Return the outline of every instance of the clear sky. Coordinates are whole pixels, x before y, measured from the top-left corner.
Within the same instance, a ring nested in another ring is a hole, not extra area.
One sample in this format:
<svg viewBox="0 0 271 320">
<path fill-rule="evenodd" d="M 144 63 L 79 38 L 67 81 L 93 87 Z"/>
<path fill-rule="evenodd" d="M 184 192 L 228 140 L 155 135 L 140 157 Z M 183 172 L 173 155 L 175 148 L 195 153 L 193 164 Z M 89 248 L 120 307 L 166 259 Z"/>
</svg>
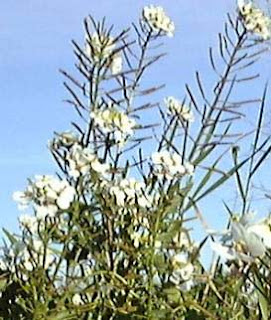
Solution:
<svg viewBox="0 0 271 320">
<path fill-rule="evenodd" d="M 148 4 L 155 4 L 163 6 L 176 25 L 176 33 L 174 38 L 166 40 L 165 50 L 169 53 L 164 60 L 157 74 L 157 83 L 163 82 L 167 83 L 166 92 L 182 97 L 184 84 L 193 82 L 195 69 L 200 69 L 208 84 L 210 70 L 207 55 L 208 47 L 216 44 L 217 33 L 223 29 L 223 23 L 227 12 L 233 12 L 235 5 L 235 0 L 160 0 L 156 2 L 139 0 L 98 0 L 12 0 L 0 2 L 0 100 L 1 106 L 0 133 L 0 225 L 11 229 L 15 229 L 18 212 L 11 198 L 14 190 L 23 190 L 27 179 L 35 174 L 42 174 L 53 173 L 55 168 L 47 148 L 47 142 L 52 136 L 54 130 L 59 132 L 68 129 L 70 121 L 75 119 L 75 114 L 71 107 L 61 102 L 67 95 L 62 85 L 62 77 L 58 72 L 58 68 L 73 70 L 74 60 L 70 40 L 74 39 L 82 43 L 84 34 L 82 24 L 83 18 L 89 14 L 97 18 L 107 17 L 108 24 L 113 23 L 118 31 L 137 19 L 143 7 Z M 264 73 L 270 73 L 270 59 L 262 62 L 261 68 Z M 263 77 L 262 83 L 267 79 Z"/>
</svg>

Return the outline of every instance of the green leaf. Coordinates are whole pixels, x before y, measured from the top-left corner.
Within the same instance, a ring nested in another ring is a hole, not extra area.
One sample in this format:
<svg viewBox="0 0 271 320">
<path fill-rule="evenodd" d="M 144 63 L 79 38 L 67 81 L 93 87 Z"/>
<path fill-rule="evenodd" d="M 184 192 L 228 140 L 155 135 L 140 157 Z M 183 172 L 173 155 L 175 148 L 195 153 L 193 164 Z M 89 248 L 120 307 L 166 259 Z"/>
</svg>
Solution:
<svg viewBox="0 0 271 320">
<path fill-rule="evenodd" d="M 257 277 L 256 276 L 255 285 L 256 283 L 256 288 L 259 301 L 259 304 L 261 312 L 262 318 L 263 320 L 267 320 L 271 318 L 270 317 L 269 303 L 267 299 L 264 295 L 264 290 L 261 284 L 261 283 Z"/>
<path fill-rule="evenodd" d="M 235 173 L 236 174 L 236 178 L 237 186 L 241 196 L 241 197 L 244 202 L 246 200 L 246 196 L 244 190 L 244 188 L 242 182 L 241 176 L 238 169 Z M 232 154 L 235 167 L 237 164 L 238 166 L 238 155 L 239 147 L 233 147 L 232 150 Z"/>
<path fill-rule="evenodd" d="M 188 312 L 185 317 L 185 320 L 204 320 L 206 319 L 204 315 L 199 315 L 198 312 L 195 311 L 195 310 L 192 310 L 188 311 Z"/>
<path fill-rule="evenodd" d="M 0 279 L 0 293 L 2 291 L 6 288 L 7 280 L 7 279 L 1 276 Z"/>
<path fill-rule="evenodd" d="M 207 173 L 205 175 L 201 180 L 198 186 L 193 195 L 193 198 L 195 198 L 198 194 L 208 182 L 212 176 L 212 175 L 215 171 L 215 168 L 218 163 L 220 160 L 220 158 L 218 158 L 213 165 L 209 168 L 208 169 Z"/>
<path fill-rule="evenodd" d="M 4 228 L 2 229 L 4 233 L 7 237 L 12 245 L 16 244 L 18 241 L 15 236 L 10 233 L 9 231 Z"/>
<path fill-rule="evenodd" d="M 58 310 L 57 312 L 47 318 L 49 320 L 60 320 L 75 319 L 75 316 L 72 316 L 70 312 L 67 310 Z"/>
<path fill-rule="evenodd" d="M 170 288 L 165 288 L 163 291 L 166 295 L 169 302 L 170 303 L 178 303 L 181 297 L 181 295 L 180 290 L 174 287 L 168 287 Z"/>
<path fill-rule="evenodd" d="M 202 162 L 210 153 L 214 150 L 215 146 L 212 146 L 202 152 L 200 152 L 199 156 L 193 161 L 193 165 L 196 166 Z"/>
<path fill-rule="evenodd" d="M 150 316 L 150 320 L 157 320 L 162 319 L 160 320 L 170 319 L 169 317 L 169 313 L 168 311 L 159 309 L 160 310 L 154 310 L 152 311 Z"/>
<path fill-rule="evenodd" d="M 154 257 L 154 265 L 158 270 L 162 270 L 167 268 L 167 266 L 164 254 L 163 254 L 159 253 L 161 254 L 156 254 Z"/>
<path fill-rule="evenodd" d="M 172 235 L 176 235 L 182 228 L 184 221 L 182 220 L 174 220 L 170 225 L 169 230 L 168 228 L 168 232 L 174 234 Z"/>
<path fill-rule="evenodd" d="M 159 234 L 157 238 L 157 240 L 162 242 L 165 247 L 173 241 L 171 240 L 175 237 L 174 236 L 172 233 L 168 232 L 164 232 L 164 233 Z"/>
<path fill-rule="evenodd" d="M 197 202 L 203 198 L 207 196 L 207 195 L 215 190 L 228 180 L 235 172 L 250 160 L 251 156 L 250 156 L 244 160 L 237 165 L 235 166 L 227 172 L 220 178 L 216 181 L 204 192 L 194 201 Z"/>
<path fill-rule="evenodd" d="M 183 198 L 179 195 L 175 195 L 174 198 L 170 199 L 167 204 L 166 203 L 163 209 L 163 215 L 165 216 L 171 213 L 174 213 L 180 204 L 182 199 Z"/>
</svg>

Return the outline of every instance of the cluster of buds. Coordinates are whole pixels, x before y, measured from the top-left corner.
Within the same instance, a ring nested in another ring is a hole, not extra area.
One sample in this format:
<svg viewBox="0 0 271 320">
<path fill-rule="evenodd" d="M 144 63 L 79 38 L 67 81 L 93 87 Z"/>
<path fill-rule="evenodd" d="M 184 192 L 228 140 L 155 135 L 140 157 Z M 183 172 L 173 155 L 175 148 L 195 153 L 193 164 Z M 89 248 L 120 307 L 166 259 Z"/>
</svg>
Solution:
<svg viewBox="0 0 271 320">
<path fill-rule="evenodd" d="M 107 36 L 103 34 L 93 33 L 90 37 L 87 33 L 85 40 L 86 42 L 85 47 L 85 51 L 86 55 L 94 61 L 100 61 L 104 59 L 107 59 L 112 53 L 115 48 L 114 38 L 110 36 Z"/>
<path fill-rule="evenodd" d="M 115 39 L 111 36 L 96 32 L 90 35 L 86 33 L 85 42 L 85 53 L 88 58 L 94 63 L 100 63 L 106 60 L 110 61 L 109 66 L 112 74 L 114 75 L 120 73 L 122 69 L 122 58 L 120 52 L 117 52 Z"/>
<path fill-rule="evenodd" d="M 271 20 L 262 10 L 258 8 L 251 2 L 246 3 L 244 0 L 239 0 L 238 3 L 239 12 L 242 18 L 245 28 L 249 31 L 256 34 L 264 40 L 266 40 L 270 38 L 271 34 Z"/>
<path fill-rule="evenodd" d="M 183 160 L 181 156 L 176 153 L 171 153 L 167 151 L 160 151 L 162 152 L 157 152 L 153 153 L 152 158 L 153 165 L 154 169 L 154 173 L 157 177 L 161 178 L 165 178 L 169 180 L 187 175 L 192 175 L 194 172 L 194 166 L 188 162 L 183 164 Z"/>
<path fill-rule="evenodd" d="M 142 14 L 143 18 L 143 19 L 153 31 L 158 32 L 162 32 L 166 34 L 170 37 L 172 37 L 174 33 L 175 27 L 174 23 L 172 21 L 166 14 L 164 10 L 161 6 L 155 6 L 152 5 L 144 7 Z"/>
<path fill-rule="evenodd" d="M 193 122 L 194 120 L 194 116 L 192 110 L 187 106 L 183 104 L 178 100 L 173 97 L 168 97 L 165 99 L 165 103 L 168 109 L 169 114 L 177 115 L 179 118 L 185 121 L 189 122 Z"/>
<path fill-rule="evenodd" d="M 71 131 L 64 131 L 66 132 L 58 133 L 57 133 L 53 140 L 49 142 L 49 145 L 52 149 L 57 150 L 62 147 L 69 148 L 78 143 L 79 141 L 79 139 L 77 135 Z"/>
</svg>

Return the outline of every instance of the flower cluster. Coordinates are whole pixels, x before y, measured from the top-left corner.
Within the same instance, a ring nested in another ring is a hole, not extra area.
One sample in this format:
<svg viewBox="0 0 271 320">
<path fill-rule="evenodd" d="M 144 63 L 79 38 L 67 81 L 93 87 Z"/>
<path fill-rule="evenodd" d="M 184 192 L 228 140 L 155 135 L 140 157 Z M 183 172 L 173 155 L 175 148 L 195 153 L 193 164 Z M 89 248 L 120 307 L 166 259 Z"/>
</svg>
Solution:
<svg viewBox="0 0 271 320">
<path fill-rule="evenodd" d="M 35 234 L 36 233 L 38 229 L 38 225 L 39 223 L 37 217 L 29 215 L 30 214 L 23 214 L 19 216 L 19 223 L 21 228 L 24 229 L 31 231 L 31 233 Z"/>
<path fill-rule="evenodd" d="M 171 260 L 173 271 L 172 275 L 170 277 L 170 281 L 181 288 L 183 290 L 190 290 L 191 288 L 194 284 L 193 277 L 194 267 L 192 263 L 188 261 L 187 257 L 184 253 L 181 253 L 174 255 Z"/>
<path fill-rule="evenodd" d="M 247 30 L 256 34 L 262 38 L 264 40 L 266 40 L 270 38 L 271 34 L 271 20 L 262 10 L 258 8 L 251 2 L 246 3 L 244 0 L 239 0 L 238 3 L 239 12 L 241 16 L 244 23 L 245 27 Z"/>
<path fill-rule="evenodd" d="M 177 115 L 183 120 L 188 122 L 192 122 L 194 121 L 194 117 L 193 113 L 191 109 L 185 105 L 184 105 L 178 100 L 173 97 L 168 97 L 165 99 L 165 103 L 167 107 L 170 114 Z"/>
<path fill-rule="evenodd" d="M 101 163 L 96 154 L 94 154 L 92 150 L 88 148 L 85 148 L 78 144 L 75 144 L 70 150 L 66 157 L 66 160 L 69 168 L 68 170 L 71 177 L 76 178 L 80 176 L 88 176 L 93 172 L 103 176 L 106 174 L 109 169 L 109 165 L 105 163 Z"/>
<path fill-rule="evenodd" d="M 32 202 L 37 216 L 41 219 L 48 215 L 53 217 L 59 209 L 64 210 L 68 209 L 74 199 L 76 192 L 74 188 L 65 180 L 60 180 L 52 176 L 44 175 L 36 175 L 34 181 L 30 181 L 30 182 L 27 188 L 24 192 L 18 191 L 13 194 L 13 199 L 19 203 L 19 208 L 24 209 L 28 207 Z"/>
<path fill-rule="evenodd" d="M 183 160 L 181 156 L 176 153 L 171 153 L 167 151 L 160 151 L 162 152 L 157 152 L 153 153 L 152 158 L 152 160 L 154 168 L 154 174 L 159 177 L 162 178 L 166 177 L 164 178 L 171 180 L 175 178 L 181 177 L 185 175 L 192 175 L 194 171 L 194 166 L 188 162 L 183 164 Z"/>
<path fill-rule="evenodd" d="M 172 37 L 175 29 L 174 23 L 171 20 L 166 14 L 163 8 L 159 6 L 155 6 L 152 5 L 144 7 L 142 14 L 144 21 L 148 24 L 151 29 L 157 32 L 162 32 L 166 33 L 169 37 Z"/>
<path fill-rule="evenodd" d="M 96 126 L 104 133 L 108 133 L 112 134 L 116 143 L 123 145 L 126 140 L 133 134 L 133 129 L 135 128 L 136 124 L 135 120 L 129 117 L 123 112 L 117 110 L 113 107 L 109 107 L 108 109 L 104 110 L 95 110 L 91 112 L 91 116 Z"/>
<path fill-rule="evenodd" d="M 118 180 L 110 182 L 105 180 L 101 182 L 100 187 L 104 192 L 103 194 L 113 198 L 114 203 L 119 207 L 126 208 L 133 206 L 138 206 L 144 208 L 151 208 L 155 200 L 154 198 L 146 193 L 146 185 L 142 182 L 138 181 L 133 178 L 125 178 L 127 179 Z"/>
<path fill-rule="evenodd" d="M 160 257 L 164 257 L 165 260 L 162 259 L 160 263 L 156 265 L 156 273 L 154 281 L 155 281 L 156 285 L 161 286 L 161 277 L 163 273 L 164 275 L 165 268 L 168 268 L 168 278 L 171 284 L 175 286 L 177 290 L 188 291 L 196 284 L 195 277 L 197 273 L 197 266 L 192 264 L 191 259 L 194 253 L 198 250 L 198 246 L 190 239 L 189 234 L 189 230 L 182 228 L 176 234 L 169 232 L 166 237 L 162 233 L 155 242 L 155 254 Z M 169 228 L 170 231 L 170 225 Z"/>
</svg>

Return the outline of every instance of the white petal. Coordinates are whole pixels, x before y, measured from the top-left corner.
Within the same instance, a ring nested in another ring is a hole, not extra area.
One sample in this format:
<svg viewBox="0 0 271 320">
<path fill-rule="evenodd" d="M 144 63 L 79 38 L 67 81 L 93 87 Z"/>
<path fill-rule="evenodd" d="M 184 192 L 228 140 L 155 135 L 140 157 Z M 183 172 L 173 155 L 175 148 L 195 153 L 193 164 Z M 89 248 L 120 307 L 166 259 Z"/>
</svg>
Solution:
<svg viewBox="0 0 271 320">
<path fill-rule="evenodd" d="M 214 251 L 220 256 L 228 260 L 235 260 L 236 258 L 236 253 L 235 255 L 234 251 L 227 247 L 222 245 L 219 243 L 212 241 L 211 241 L 210 245 L 212 250 Z"/>
</svg>

